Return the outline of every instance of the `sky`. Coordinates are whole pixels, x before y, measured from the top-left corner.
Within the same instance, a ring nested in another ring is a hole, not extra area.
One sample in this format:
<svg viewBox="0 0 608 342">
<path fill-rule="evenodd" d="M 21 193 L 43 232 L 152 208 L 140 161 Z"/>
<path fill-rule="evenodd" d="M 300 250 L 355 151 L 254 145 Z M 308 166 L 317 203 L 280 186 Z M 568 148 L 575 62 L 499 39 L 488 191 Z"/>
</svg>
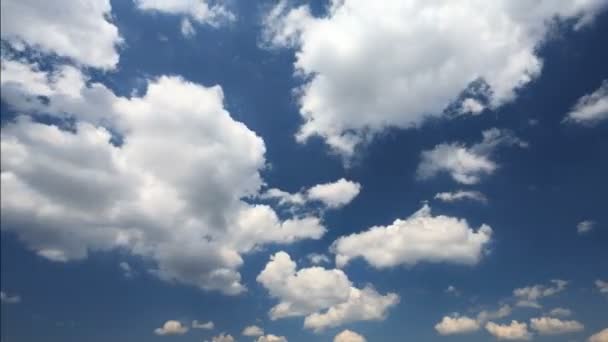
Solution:
<svg viewBox="0 0 608 342">
<path fill-rule="evenodd" d="M 377 341 L 521 341 L 608 342 L 608 181 L 608 0 L 384 1 L 91 0 L 48 2 L 29 0 L 1 1 L 1 327 L 2 342 L 139 341 L 279 342 L 318 341 L 348 342 Z"/>
</svg>

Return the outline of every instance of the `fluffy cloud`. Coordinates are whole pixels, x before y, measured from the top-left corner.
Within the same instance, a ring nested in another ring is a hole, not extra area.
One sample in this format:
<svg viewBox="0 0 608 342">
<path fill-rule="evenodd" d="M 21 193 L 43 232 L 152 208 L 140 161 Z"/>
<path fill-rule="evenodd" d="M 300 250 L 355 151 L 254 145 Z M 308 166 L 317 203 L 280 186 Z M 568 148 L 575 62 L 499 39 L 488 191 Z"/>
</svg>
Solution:
<svg viewBox="0 0 608 342">
<path fill-rule="evenodd" d="M 192 322 L 192 328 L 196 329 L 200 329 L 211 330 L 215 327 L 214 323 L 211 321 L 205 322 L 205 323 L 195 320 L 193 321 Z"/>
<path fill-rule="evenodd" d="M 422 208 L 406 219 L 398 219 L 388 226 L 374 226 L 366 231 L 338 238 L 333 244 L 331 248 L 336 255 L 336 263 L 339 267 L 343 267 L 353 258 L 362 257 L 373 266 L 377 268 L 391 267 L 402 264 L 414 265 L 420 262 L 441 262 L 474 265 L 482 258 L 484 251 L 491 239 L 492 228 L 484 224 L 476 230 L 468 226 L 467 220 L 441 215 L 432 217 L 430 207 L 425 204 Z"/>
<path fill-rule="evenodd" d="M 537 331 L 542 335 L 554 335 L 575 332 L 581 331 L 585 328 L 580 322 L 573 320 L 566 321 L 555 318 L 547 317 L 540 317 L 538 318 L 532 318 L 530 322 L 531 328 Z"/>
<path fill-rule="evenodd" d="M 283 336 L 278 336 L 270 334 L 267 335 L 258 337 L 258 339 L 254 342 L 288 342 L 287 338 Z"/>
<path fill-rule="evenodd" d="M 307 257 L 311 264 L 316 265 L 317 265 L 330 262 L 330 259 L 324 254 L 312 253 L 308 255 L 307 256 Z"/>
<path fill-rule="evenodd" d="M 493 128 L 482 132 L 483 138 L 482 142 L 472 145 L 470 148 L 460 143 L 443 143 L 435 146 L 433 149 L 422 151 L 421 156 L 421 161 L 417 170 L 417 178 L 423 180 L 431 178 L 442 172 L 448 173 L 455 181 L 465 184 L 474 184 L 479 182 L 482 176 L 491 174 L 499 167 L 490 157 L 499 146 L 517 145 L 521 147 L 527 146 L 526 143 L 515 137 L 510 131 Z"/>
<path fill-rule="evenodd" d="M 586 220 L 577 224 L 577 233 L 582 235 L 588 233 L 593 230 L 595 226 L 595 222 L 591 220 Z"/>
<path fill-rule="evenodd" d="M 0 291 L 0 302 L 2 303 L 11 304 L 15 304 L 20 302 L 21 301 L 21 297 L 18 295 L 10 295 L 4 292 L 5 291 Z"/>
<path fill-rule="evenodd" d="M 47 54 L 54 54 L 71 59 L 81 65 L 105 69 L 114 69 L 120 57 L 115 47 L 122 42 L 117 27 L 109 21 L 111 14 L 111 5 L 109 0 L 70 0 L 55 2 L 28 0 L 2 0 L 0 7 L 0 24 L 1 38 L 10 43 L 13 48 L 21 50 L 27 47 L 39 50 Z"/>
<path fill-rule="evenodd" d="M 526 323 L 520 323 L 514 320 L 508 325 L 500 325 L 493 322 L 488 322 L 485 326 L 486 330 L 491 334 L 497 338 L 503 340 L 530 340 L 532 337 L 532 333 L 529 332 Z"/>
<path fill-rule="evenodd" d="M 263 140 L 241 123 L 233 120 L 223 106 L 223 94 L 220 86 L 206 87 L 175 77 L 160 77 L 150 81 L 145 95 L 128 98 L 115 96 L 109 89 L 98 83 L 87 84 L 85 76 L 73 67 L 59 67 L 50 71 L 40 71 L 36 65 L 19 60 L 3 60 L 2 97 L 8 104 L 27 112 L 42 112 L 76 120 L 71 127 L 35 122 L 24 115 L 2 127 L 1 144 L 2 167 L 1 188 L 2 230 L 14 231 L 26 246 L 45 258 L 63 262 L 87 257 L 88 252 L 121 248 L 155 261 L 157 267 L 151 271 L 162 279 L 231 294 L 244 292 L 238 269 L 243 262 L 241 255 L 270 243 L 290 243 L 303 239 L 319 239 L 326 230 L 318 218 L 302 214 L 282 221 L 270 206 L 251 204 L 242 199 L 257 197 L 263 182 L 259 173 L 265 164 L 265 146 Z M 47 96 L 47 102 L 36 102 L 38 94 Z M 11 70 L 9 79 L 4 77 L 5 64 Z"/>
<path fill-rule="evenodd" d="M 245 327 L 242 333 L 243 336 L 254 336 L 254 337 L 263 335 L 264 333 L 263 329 L 255 325 L 253 325 Z"/>
<path fill-rule="evenodd" d="M 207 24 L 213 26 L 218 26 L 227 21 L 235 20 L 234 14 L 229 11 L 219 2 L 210 3 L 210 1 L 204 0 L 195 1 L 189 0 L 134 0 L 138 9 L 147 12 L 154 12 L 167 14 L 184 16 L 186 21 L 190 24 L 190 28 L 194 30 L 189 20 L 195 21 L 200 24 Z M 184 30 L 184 23 L 182 20 L 182 34 Z"/>
<path fill-rule="evenodd" d="M 573 1 L 563 0 L 546 3 L 507 0 L 493 1 L 473 0 L 464 2 L 442 1 L 405 2 L 396 0 L 379 2 L 360 0 L 333 0 L 327 7 L 327 13 L 322 17 L 315 17 L 307 5 L 289 8 L 283 0 L 271 10 L 265 20 L 265 39 L 270 46 L 295 48 L 295 72 L 306 80 L 299 90 L 299 104 L 304 123 L 295 137 L 302 143 L 313 136 L 320 136 L 334 150 L 346 155 L 352 155 L 357 145 L 388 126 L 407 127 L 417 126 L 428 116 L 438 115 L 474 84 L 483 84 L 477 101 L 482 105 L 494 108 L 514 99 L 517 91 L 539 75 L 543 63 L 538 54 L 538 48 L 546 39 L 557 20 L 580 27 L 590 22 L 605 5 L 605 0 Z"/>
<path fill-rule="evenodd" d="M 235 342 L 235 340 L 230 334 L 220 333 L 222 334 L 212 337 L 212 342 Z"/>
<path fill-rule="evenodd" d="M 344 272 L 338 269 L 327 269 L 320 267 L 303 268 L 298 271 L 296 264 L 286 252 L 279 252 L 273 255 L 256 280 L 269 291 L 271 296 L 277 298 L 280 302 L 270 310 L 270 319 L 276 319 L 295 316 L 306 316 L 304 326 L 317 331 L 330 327 L 334 327 L 349 322 L 364 320 L 379 320 L 384 319 L 387 310 L 398 303 L 399 297 L 392 293 L 381 295 L 370 287 L 359 289 L 354 287 Z"/>
<path fill-rule="evenodd" d="M 453 316 L 444 316 L 440 323 L 435 325 L 435 329 L 439 334 L 444 335 L 461 334 L 473 332 L 479 330 L 480 326 L 477 320 L 464 316 L 455 315 Z"/>
<path fill-rule="evenodd" d="M 604 294 L 608 294 L 608 281 L 603 281 L 598 279 L 598 280 L 595 281 L 595 284 L 600 293 Z"/>
<path fill-rule="evenodd" d="M 588 342 L 608 342 L 608 328 L 607 328 L 589 337 Z"/>
<path fill-rule="evenodd" d="M 563 280 L 551 280 L 552 286 L 541 285 L 537 285 L 514 289 L 513 293 L 517 301 L 516 306 L 539 308 L 542 307 L 538 300 L 547 297 L 552 296 L 566 289 L 568 282 Z"/>
<path fill-rule="evenodd" d="M 599 88 L 592 93 L 584 96 L 578 100 L 576 104 L 567 115 L 565 121 L 574 122 L 579 124 L 592 125 L 608 118 L 608 80 L 604 80 Z"/>
<path fill-rule="evenodd" d="M 454 202 L 462 200 L 469 200 L 476 201 L 484 203 L 487 203 L 487 199 L 485 195 L 478 191 L 466 191 L 460 190 L 453 192 L 444 192 L 438 193 L 433 197 L 445 202 Z"/>
<path fill-rule="evenodd" d="M 154 330 L 155 334 L 160 335 L 181 335 L 185 334 L 188 330 L 188 327 L 182 325 L 180 321 L 170 320 L 165 322 L 163 326 Z"/>
<path fill-rule="evenodd" d="M 357 333 L 350 330 L 344 330 L 335 336 L 333 342 L 366 342 L 367 340 L 361 335 Z"/>
<path fill-rule="evenodd" d="M 361 189 L 361 184 L 341 178 L 338 181 L 315 185 L 308 189 L 294 194 L 286 192 L 276 188 L 272 188 L 263 193 L 260 197 L 266 199 L 278 199 L 280 205 L 284 205 L 301 206 L 310 202 L 319 202 L 332 209 L 340 208 L 349 203 L 358 195 Z"/>
<path fill-rule="evenodd" d="M 512 313 L 512 309 L 510 305 L 501 305 L 497 310 L 493 311 L 484 310 L 478 313 L 477 317 L 477 321 L 481 324 L 483 324 L 491 320 L 503 318 L 508 316 Z"/>
</svg>

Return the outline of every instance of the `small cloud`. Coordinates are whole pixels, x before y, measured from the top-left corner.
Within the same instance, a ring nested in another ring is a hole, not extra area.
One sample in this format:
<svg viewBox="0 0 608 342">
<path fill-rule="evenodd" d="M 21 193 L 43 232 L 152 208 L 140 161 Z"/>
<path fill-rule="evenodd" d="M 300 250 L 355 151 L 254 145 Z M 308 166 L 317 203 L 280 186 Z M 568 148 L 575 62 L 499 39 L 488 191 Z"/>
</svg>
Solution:
<svg viewBox="0 0 608 342">
<path fill-rule="evenodd" d="M 366 342 L 367 340 L 361 335 L 353 331 L 349 330 L 345 330 L 335 336 L 333 342 Z"/>
<path fill-rule="evenodd" d="M 196 329 L 200 329 L 211 330 L 214 328 L 214 323 L 211 321 L 205 322 L 205 323 L 197 321 L 198 320 L 193 320 L 192 324 L 192 328 Z"/>
<path fill-rule="evenodd" d="M 513 320 L 510 324 L 506 324 L 502 325 L 492 322 L 488 322 L 485 327 L 487 331 L 498 339 L 511 340 L 531 340 L 533 335 L 528 330 L 528 325 L 524 322 L 521 323 L 515 320 Z"/>
<path fill-rule="evenodd" d="M 235 339 L 229 334 L 222 333 L 218 335 L 213 337 L 211 342 L 235 342 Z"/>
<path fill-rule="evenodd" d="M 5 291 L 0 291 L 0 299 L 1 303 L 11 304 L 15 304 L 20 302 L 21 301 L 21 297 L 18 295 L 10 295 L 4 292 Z"/>
<path fill-rule="evenodd" d="M 456 289 L 457 288 L 452 285 L 449 285 L 444 292 L 448 294 L 451 294 L 455 296 L 459 296 L 460 295 L 460 291 Z"/>
<path fill-rule="evenodd" d="M 446 202 L 454 202 L 462 200 L 466 200 L 477 201 L 483 203 L 487 203 L 488 200 L 484 194 L 478 191 L 466 191 L 460 190 L 455 192 L 445 192 L 437 193 L 433 198 Z"/>
<path fill-rule="evenodd" d="M 570 316 L 572 315 L 572 311 L 569 309 L 558 307 L 559 308 L 552 309 L 549 313 L 550 316 L 554 316 L 565 317 Z"/>
<path fill-rule="evenodd" d="M 464 334 L 473 332 L 479 330 L 480 326 L 478 321 L 472 318 L 465 316 L 460 316 L 457 312 L 451 316 L 444 316 L 441 321 L 435 325 L 435 330 L 441 335 L 445 335 Z"/>
<path fill-rule="evenodd" d="M 255 325 L 253 325 L 245 327 L 242 333 L 243 336 L 250 336 L 255 337 L 263 335 L 264 333 L 263 329 Z"/>
<path fill-rule="evenodd" d="M 126 262 L 125 263 L 124 261 L 119 263 L 119 267 L 122 271 L 125 278 L 133 278 L 135 275 L 135 273 L 131 266 Z"/>
<path fill-rule="evenodd" d="M 193 37 L 196 33 L 196 31 L 193 26 L 190 20 L 186 18 L 184 18 L 181 23 L 181 27 L 180 28 L 181 32 L 184 37 L 189 38 Z"/>
<path fill-rule="evenodd" d="M 330 260 L 326 255 L 322 254 L 314 253 L 310 253 L 312 254 L 308 254 L 307 257 L 311 264 L 318 265 L 325 263 L 329 263 L 331 261 Z"/>
<path fill-rule="evenodd" d="M 163 327 L 155 329 L 154 332 L 155 334 L 163 336 L 166 335 L 181 335 L 185 334 L 188 330 L 188 327 L 182 325 L 182 323 L 178 321 L 174 320 L 169 320 L 164 323 Z"/>
<path fill-rule="evenodd" d="M 586 220 L 577 224 L 577 233 L 581 235 L 584 234 L 588 233 L 593 230 L 596 224 L 595 221 L 591 220 Z"/>
<path fill-rule="evenodd" d="M 608 294 L 608 281 L 603 281 L 598 279 L 598 280 L 595 281 L 595 284 L 600 293 L 604 294 Z"/>
<path fill-rule="evenodd" d="M 531 328 L 537 331 L 542 335 L 555 335 L 576 332 L 581 331 L 585 328 L 580 322 L 572 320 L 568 321 L 564 321 L 557 318 L 545 317 L 541 317 L 537 318 L 532 318 L 530 322 Z"/>
<path fill-rule="evenodd" d="M 538 301 L 542 298 L 552 296 L 566 289 L 568 282 L 563 280 L 555 279 L 557 280 L 550 280 L 553 286 L 537 285 L 520 288 L 514 290 L 513 293 L 517 300 L 516 306 L 525 307 L 540 308 L 542 307 Z"/>
</svg>

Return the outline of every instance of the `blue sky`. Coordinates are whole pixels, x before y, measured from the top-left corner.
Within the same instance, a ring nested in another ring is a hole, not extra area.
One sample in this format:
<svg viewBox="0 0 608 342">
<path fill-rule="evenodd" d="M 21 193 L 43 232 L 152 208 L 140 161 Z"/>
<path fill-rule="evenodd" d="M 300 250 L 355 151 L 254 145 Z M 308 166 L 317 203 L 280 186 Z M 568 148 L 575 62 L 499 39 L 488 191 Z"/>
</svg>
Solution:
<svg viewBox="0 0 608 342">
<path fill-rule="evenodd" d="M 608 341 L 608 213 L 604 198 L 608 190 L 608 61 L 606 1 L 533 3 L 524 1 L 388 1 L 376 4 L 364 1 L 83 1 L 47 2 L 2 0 L 2 98 L 1 341 L 335 341 Z"/>
</svg>

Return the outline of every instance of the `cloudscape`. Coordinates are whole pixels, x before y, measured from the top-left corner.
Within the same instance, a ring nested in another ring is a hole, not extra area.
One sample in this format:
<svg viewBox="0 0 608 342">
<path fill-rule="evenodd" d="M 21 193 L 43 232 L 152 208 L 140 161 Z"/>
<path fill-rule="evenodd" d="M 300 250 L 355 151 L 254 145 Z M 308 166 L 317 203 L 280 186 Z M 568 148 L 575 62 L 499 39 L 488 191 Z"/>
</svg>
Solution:
<svg viewBox="0 0 608 342">
<path fill-rule="evenodd" d="M 169 341 L 197 342 L 385 342 L 480 342 L 495 341 L 608 342 L 608 0 L 552 1 L 502 0 L 317 0 L 65 0 L 61 1 L 1 0 L 1 185 L 0 256 L 1 341 L 6 342 L 130 342 Z"/>
</svg>

